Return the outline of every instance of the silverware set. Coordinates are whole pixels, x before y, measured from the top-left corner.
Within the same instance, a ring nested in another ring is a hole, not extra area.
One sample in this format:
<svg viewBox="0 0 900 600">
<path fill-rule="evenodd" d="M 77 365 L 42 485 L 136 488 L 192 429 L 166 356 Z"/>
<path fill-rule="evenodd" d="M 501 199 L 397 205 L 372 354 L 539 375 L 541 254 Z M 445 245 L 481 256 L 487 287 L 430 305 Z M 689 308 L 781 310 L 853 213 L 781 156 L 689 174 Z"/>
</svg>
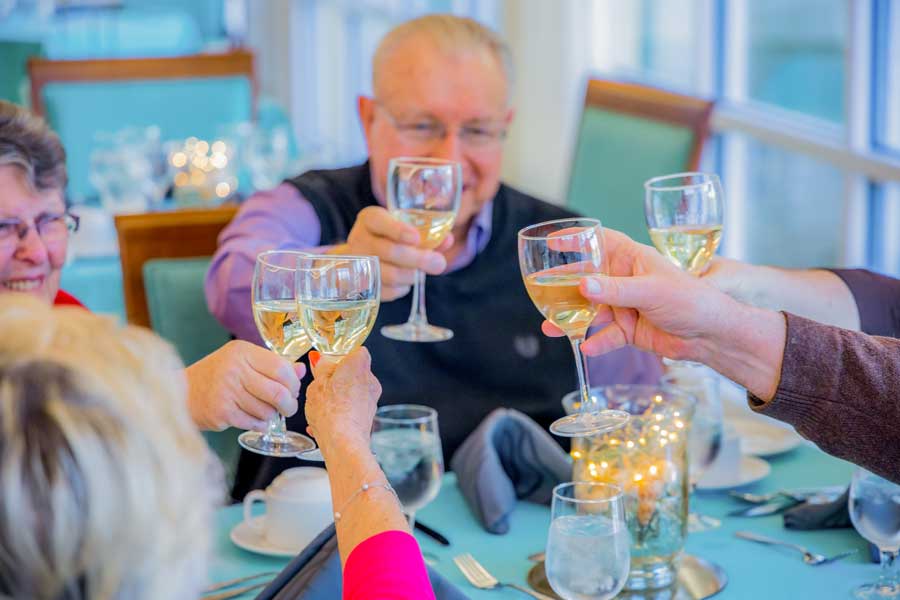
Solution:
<svg viewBox="0 0 900 600">
<path fill-rule="evenodd" d="M 493 589 L 510 588 L 515 589 L 529 596 L 538 600 L 554 600 L 545 595 L 516 584 L 504 583 L 500 582 L 491 574 L 469 553 L 465 553 L 455 557 L 454 562 L 468 581 L 477 588 L 482 589 Z"/>
<path fill-rule="evenodd" d="M 204 589 L 202 600 L 226 600 L 240 596 L 252 591 L 263 587 L 269 584 L 271 580 L 278 572 L 263 572 L 213 584 Z M 262 578 L 264 577 L 269 578 L 262 582 L 248 585 L 222 592 L 218 590 L 225 590 L 246 582 Z"/>
<path fill-rule="evenodd" d="M 839 553 L 830 557 L 821 554 L 815 553 L 800 545 L 775 539 L 748 531 L 736 531 L 735 536 L 739 538 L 766 545 L 786 547 L 800 552 L 804 563 L 811 566 L 818 566 L 828 564 L 844 558 L 856 553 L 856 549 L 851 550 Z"/>
</svg>

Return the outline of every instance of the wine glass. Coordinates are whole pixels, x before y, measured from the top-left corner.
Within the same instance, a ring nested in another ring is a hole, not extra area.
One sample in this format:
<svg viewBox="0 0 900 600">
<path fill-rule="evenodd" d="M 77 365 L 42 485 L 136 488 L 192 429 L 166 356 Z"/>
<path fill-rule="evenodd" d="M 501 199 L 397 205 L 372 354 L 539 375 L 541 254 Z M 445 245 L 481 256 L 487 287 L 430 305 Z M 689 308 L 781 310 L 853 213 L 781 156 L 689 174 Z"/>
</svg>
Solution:
<svg viewBox="0 0 900 600">
<path fill-rule="evenodd" d="M 300 253 L 289 251 L 267 251 L 257 256 L 252 282 L 252 302 L 254 318 L 257 328 L 267 347 L 282 356 L 294 362 L 311 348 L 310 339 L 298 319 L 295 289 L 296 263 Z M 285 416 L 277 413 L 268 423 L 266 432 L 245 431 L 237 438 L 241 446 L 251 451 L 270 456 L 283 457 L 298 456 L 317 447 L 312 439 L 302 434 L 286 430 Z"/>
<path fill-rule="evenodd" d="M 387 193 L 387 209 L 399 221 L 413 225 L 419 232 L 420 237 L 419 248 L 432 250 L 440 245 L 452 229 L 459 206 L 462 188 L 462 171 L 459 163 L 444 160 L 427 158 L 395 158 L 389 162 Z M 417 342 L 433 342 L 452 339 L 453 333 L 450 329 L 430 325 L 427 320 L 425 305 L 425 273 L 417 269 L 413 290 L 410 314 L 407 323 L 382 327 L 381 334 L 394 340 Z"/>
<path fill-rule="evenodd" d="M 527 227 L 518 232 L 518 249 L 520 268 L 526 289 L 533 302 L 544 317 L 565 332 L 572 346 L 581 395 L 579 412 L 559 419 L 549 427 L 554 434 L 567 437 L 577 437 L 614 430 L 624 425 L 628 419 L 628 412 L 616 410 L 596 410 L 597 402 L 590 394 L 585 361 L 580 347 L 598 309 L 580 293 L 578 285 L 584 276 L 603 273 L 603 257 L 602 228 L 599 220 L 580 218 L 550 221 Z"/>
<path fill-rule="evenodd" d="M 296 299 L 300 320 L 317 350 L 323 355 L 340 358 L 362 345 L 372 329 L 378 313 L 380 298 L 380 266 L 377 256 L 301 255 L 296 258 Z"/>
<path fill-rule="evenodd" d="M 881 573 L 877 582 L 861 585 L 852 592 L 855 598 L 869 600 L 885 598 L 900 598 L 900 580 L 897 575 L 895 564 L 900 546 L 900 485 L 891 482 L 858 466 L 853 475 L 849 495 L 849 512 L 853 525 L 860 535 L 878 547 L 880 552 Z"/>
<path fill-rule="evenodd" d="M 715 254 L 720 242 L 723 224 L 724 196 L 718 176 L 713 174 L 690 172 L 652 178 L 645 183 L 645 215 L 651 239 L 658 250 L 679 268 L 695 275 L 701 273 Z"/>
<path fill-rule="evenodd" d="M 720 395 L 720 379 L 704 366 L 697 363 L 683 363 L 661 378 L 660 383 L 663 388 L 680 390 L 692 396 L 696 401 L 695 408 L 690 423 L 688 442 L 689 476 L 692 492 L 696 489 L 697 483 L 704 473 L 713 463 L 721 450 L 723 435 L 723 419 Z M 717 528 L 722 523 L 714 517 L 691 512 L 688 521 L 689 530 L 694 533 Z"/>
<path fill-rule="evenodd" d="M 374 418 L 371 447 L 390 484 L 396 492 L 412 527 L 415 522 L 415 513 L 430 502 L 438 495 L 444 470 L 441 442 L 439 434 L 437 411 L 430 407 L 406 404 L 379 407 Z"/>
<path fill-rule="evenodd" d="M 622 491 L 618 486 L 599 483 L 577 482 L 558 484 L 553 491 L 550 529 L 547 541 L 545 567 L 548 582 L 554 591 L 565 600 L 604 600 L 612 598 L 622 590 L 627 580 L 630 567 L 630 538 L 626 524 Z"/>
</svg>

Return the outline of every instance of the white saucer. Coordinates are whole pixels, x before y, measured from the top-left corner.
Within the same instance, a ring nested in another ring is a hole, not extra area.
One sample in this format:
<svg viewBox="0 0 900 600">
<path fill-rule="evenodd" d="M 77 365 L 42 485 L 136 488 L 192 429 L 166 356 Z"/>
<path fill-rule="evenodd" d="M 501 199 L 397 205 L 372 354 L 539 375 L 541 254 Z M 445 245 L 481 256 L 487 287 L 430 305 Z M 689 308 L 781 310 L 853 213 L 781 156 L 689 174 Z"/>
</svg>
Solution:
<svg viewBox="0 0 900 600">
<path fill-rule="evenodd" d="M 735 471 L 720 469 L 709 471 L 701 477 L 697 484 L 697 490 L 721 490 L 739 487 L 761 480 L 769 474 L 771 469 L 769 463 L 759 457 L 744 455 L 741 460 L 739 468 Z"/>
<path fill-rule="evenodd" d="M 296 556 L 302 550 L 302 546 L 298 548 L 286 548 L 281 546 L 277 546 L 268 541 L 263 534 L 257 533 L 257 530 L 251 527 L 250 523 L 262 525 L 265 518 L 262 514 L 261 516 L 253 517 L 250 522 L 241 521 L 230 531 L 230 538 L 234 544 L 243 549 L 252 552 L 269 556 L 288 557 Z"/>
<path fill-rule="evenodd" d="M 742 451 L 745 455 L 752 455 L 761 457 L 772 456 L 792 450 L 802 443 L 803 438 L 791 429 L 761 419 L 739 418 L 727 420 L 735 429 L 741 439 Z"/>
</svg>

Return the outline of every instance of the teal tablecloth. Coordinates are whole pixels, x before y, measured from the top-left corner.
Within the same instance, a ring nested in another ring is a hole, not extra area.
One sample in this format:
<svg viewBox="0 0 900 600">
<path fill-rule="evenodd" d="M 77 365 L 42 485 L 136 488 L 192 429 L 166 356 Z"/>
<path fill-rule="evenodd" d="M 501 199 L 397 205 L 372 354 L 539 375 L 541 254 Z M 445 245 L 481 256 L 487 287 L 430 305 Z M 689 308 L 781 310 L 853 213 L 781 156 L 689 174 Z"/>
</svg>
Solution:
<svg viewBox="0 0 900 600">
<path fill-rule="evenodd" d="M 812 599 L 847 598 L 852 587 L 877 578 L 878 566 L 869 562 L 865 542 L 851 529 L 798 532 L 784 530 L 780 516 L 750 519 L 726 517 L 726 513 L 742 504 L 723 493 L 703 493 L 698 496 L 695 508 L 701 513 L 723 518 L 723 526 L 715 530 L 691 535 L 687 544 L 688 552 L 718 563 L 728 574 L 729 584 L 716 599 Z M 501 581 L 524 583 L 529 567 L 528 554 L 543 550 L 549 521 L 549 508 L 521 502 L 512 516 L 510 534 L 496 537 L 483 531 L 471 514 L 458 489 L 454 475 L 447 474 L 439 497 L 419 514 L 423 521 L 451 538 L 452 547 L 446 548 L 417 533 L 422 549 L 438 557 L 437 570 L 476 600 L 519 599 L 525 597 L 514 590 L 481 591 L 469 586 L 452 562 L 452 556 L 469 551 Z M 747 491 L 767 491 L 788 487 L 844 484 L 849 482 L 853 466 L 828 456 L 813 447 L 804 445 L 790 453 L 770 459 L 773 471 L 766 479 L 746 487 Z M 210 580 L 217 581 L 264 571 L 281 569 L 289 560 L 260 556 L 237 548 L 229 541 L 229 531 L 241 518 L 241 506 L 222 508 L 218 513 Z M 734 538 L 733 531 L 745 529 L 809 546 L 812 550 L 826 554 L 857 548 L 859 553 L 839 562 L 817 567 L 806 566 L 798 553 L 785 549 L 776 549 Z"/>
</svg>

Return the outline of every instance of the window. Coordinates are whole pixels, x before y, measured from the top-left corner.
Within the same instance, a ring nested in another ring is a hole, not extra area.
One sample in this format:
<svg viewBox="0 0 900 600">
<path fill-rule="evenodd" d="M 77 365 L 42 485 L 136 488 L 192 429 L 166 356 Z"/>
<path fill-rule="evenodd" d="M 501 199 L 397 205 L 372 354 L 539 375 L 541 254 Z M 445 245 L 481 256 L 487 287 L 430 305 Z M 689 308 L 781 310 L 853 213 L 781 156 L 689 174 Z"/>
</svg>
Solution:
<svg viewBox="0 0 900 600">
<path fill-rule="evenodd" d="M 876 79 L 875 134 L 878 144 L 891 152 L 900 156 L 900 96 L 900 34 L 900 7 L 886 0 L 876 4 L 874 15 L 876 63 L 875 67 Z"/>
<path fill-rule="evenodd" d="M 848 12 L 845 0 L 751 0 L 746 6 L 748 80 L 746 84 L 748 96 L 752 99 L 839 123 L 844 122 L 844 64 L 847 41 Z"/>
</svg>

